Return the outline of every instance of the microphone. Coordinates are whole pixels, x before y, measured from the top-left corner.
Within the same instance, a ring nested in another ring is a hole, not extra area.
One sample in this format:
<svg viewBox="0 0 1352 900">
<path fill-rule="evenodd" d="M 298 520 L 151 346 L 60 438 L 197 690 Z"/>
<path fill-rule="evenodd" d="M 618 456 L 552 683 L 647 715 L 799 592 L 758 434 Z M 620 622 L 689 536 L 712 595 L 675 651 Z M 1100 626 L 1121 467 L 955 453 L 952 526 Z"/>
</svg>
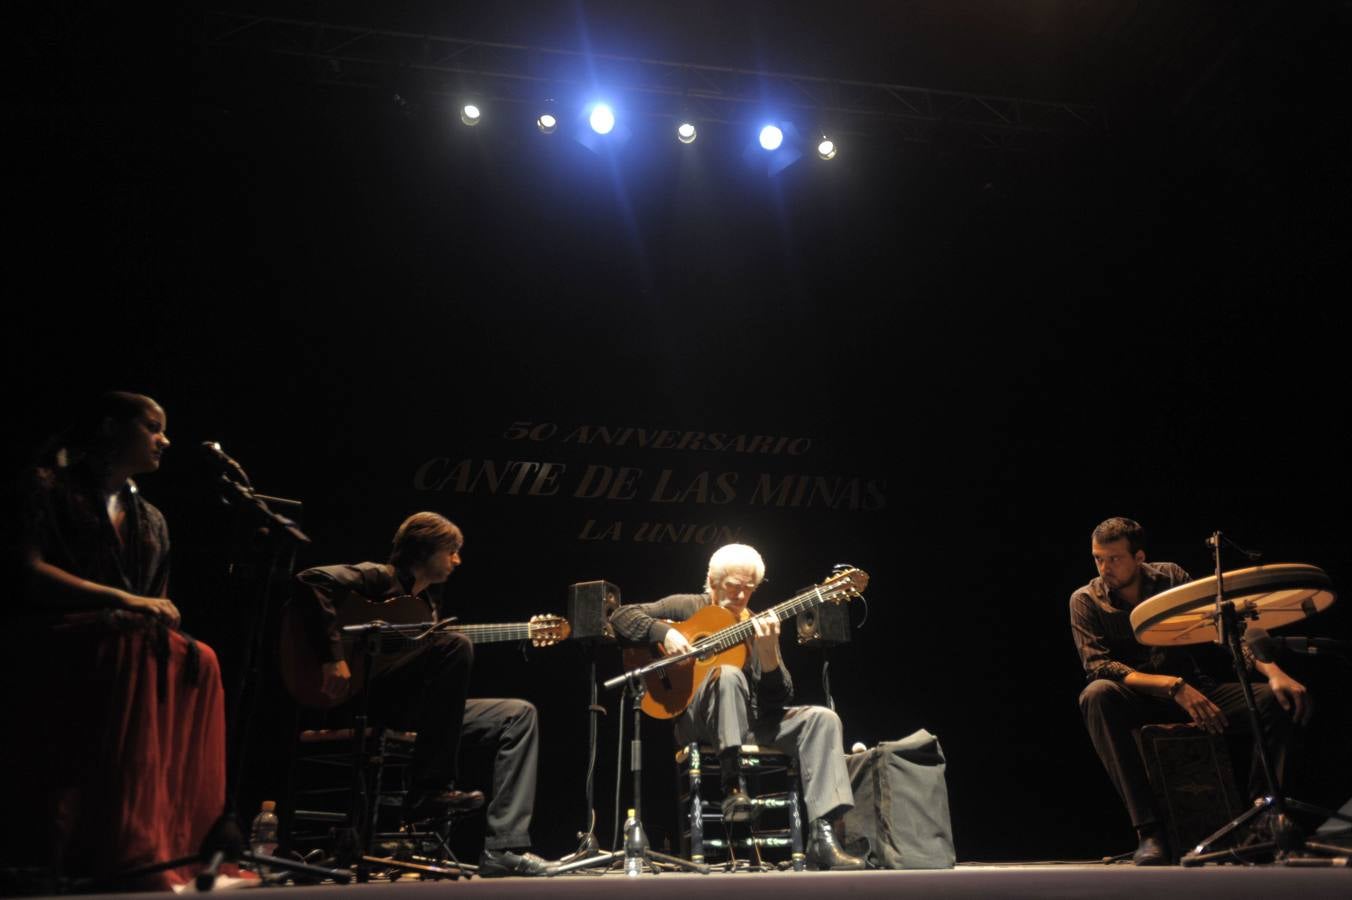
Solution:
<svg viewBox="0 0 1352 900">
<path fill-rule="evenodd" d="M 223 451 L 220 444 L 214 441 L 205 441 L 200 445 L 204 453 L 226 468 L 230 472 L 234 474 L 245 487 L 252 487 L 250 480 L 240 464 Z"/>
<path fill-rule="evenodd" d="M 1326 655 L 1330 653 L 1344 654 L 1352 652 L 1352 641 L 1306 636 L 1272 637 L 1262 628 L 1250 628 L 1246 635 L 1246 641 L 1257 660 L 1264 662 L 1273 662 L 1278 650 L 1282 648 L 1305 655 Z"/>
<path fill-rule="evenodd" d="M 1215 532 L 1206 538 L 1205 543 L 1208 548 L 1217 548 L 1220 543 L 1224 543 L 1251 561 L 1256 561 L 1263 557 L 1263 551 L 1255 551 L 1247 550 L 1237 544 L 1232 540 L 1224 536 L 1219 532 Z"/>
<path fill-rule="evenodd" d="M 1266 630 L 1260 627 L 1250 627 L 1245 634 L 1245 642 L 1256 660 L 1266 663 L 1274 662 L 1277 656 L 1278 644 L 1277 640 L 1271 637 Z"/>
</svg>

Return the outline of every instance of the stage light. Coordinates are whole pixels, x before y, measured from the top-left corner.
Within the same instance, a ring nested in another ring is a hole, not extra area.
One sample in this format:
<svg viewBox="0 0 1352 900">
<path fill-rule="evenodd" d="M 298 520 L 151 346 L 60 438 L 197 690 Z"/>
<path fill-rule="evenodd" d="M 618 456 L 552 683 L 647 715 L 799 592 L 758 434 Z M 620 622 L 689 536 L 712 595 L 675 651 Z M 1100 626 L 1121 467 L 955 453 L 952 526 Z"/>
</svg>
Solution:
<svg viewBox="0 0 1352 900">
<path fill-rule="evenodd" d="M 615 126 L 615 115 L 609 106 L 599 102 L 591 110 L 588 121 L 593 131 L 601 135 L 609 134 Z"/>
<path fill-rule="evenodd" d="M 557 128 L 557 120 L 553 114 L 549 112 L 543 112 L 538 116 L 536 124 L 538 129 L 545 134 L 553 134 Z"/>
<path fill-rule="evenodd" d="M 481 121 L 481 111 L 479 107 L 472 103 L 467 103 L 462 106 L 460 113 L 461 121 L 467 126 L 474 127 Z"/>
<path fill-rule="evenodd" d="M 685 144 L 689 144 L 694 142 L 697 136 L 696 126 L 692 122 L 684 121 L 677 127 L 677 136 L 679 141 Z"/>
<path fill-rule="evenodd" d="M 832 160 L 836 155 L 838 147 L 829 137 L 823 136 L 817 146 L 817 153 L 822 160 Z"/>
<path fill-rule="evenodd" d="M 804 138 L 792 121 L 783 119 L 764 125 L 759 132 L 748 133 L 743 156 L 750 167 L 757 169 L 764 167 L 767 175 L 773 176 L 795 163 L 812 144 Z"/>
</svg>

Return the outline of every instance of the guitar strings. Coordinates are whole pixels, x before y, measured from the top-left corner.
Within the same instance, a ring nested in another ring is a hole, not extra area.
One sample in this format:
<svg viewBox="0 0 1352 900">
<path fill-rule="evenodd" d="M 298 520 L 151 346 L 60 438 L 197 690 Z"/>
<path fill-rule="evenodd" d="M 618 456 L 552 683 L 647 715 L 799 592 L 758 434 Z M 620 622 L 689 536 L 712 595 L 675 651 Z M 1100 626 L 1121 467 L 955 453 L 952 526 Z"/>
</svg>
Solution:
<svg viewBox="0 0 1352 900">
<path fill-rule="evenodd" d="M 713 634 L 692 645 L 692 651 L 700 651 L 696 654 L 726 649 L 744 641 L 754 632 L 754 627 L 750 619 L 736 624 Z M 822 586 L 818 585 L 771 608 L 768 612 L 774 612 L 778 620 L 782 621 L 813 605 L 811 601 L 815 598 L 818 604 L 827 602 L 832 594 L 842 592 L 837 584 L 828 589 L 827 593 L 823 595 Z M 846 594 L 858 594 L 852 586 L 848 586 L 842 591 Z"/>
</svg>

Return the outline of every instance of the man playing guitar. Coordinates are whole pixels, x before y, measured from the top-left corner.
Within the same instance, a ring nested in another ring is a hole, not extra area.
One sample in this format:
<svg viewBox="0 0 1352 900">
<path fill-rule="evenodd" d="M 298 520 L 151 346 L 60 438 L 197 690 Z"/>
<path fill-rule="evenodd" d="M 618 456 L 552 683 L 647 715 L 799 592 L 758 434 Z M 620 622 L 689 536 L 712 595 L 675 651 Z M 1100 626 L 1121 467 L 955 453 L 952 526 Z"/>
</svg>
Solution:
<svg viewBox="0 0 1352 900">
<path fill-rule="evenodd" d="M 455 789 L 461 742 L 495 749 L 492 796 L 487 809 L 487 833 L 479 873 L 483 877 L 545 874 L 546 861 L 527 851 L 536 786 L 538 751 L 537 711 L 531 703 L 516 699 L 466 699 L 474 645 L 465 634 L 440 630 L 393 657 L 380 660 L 370 678 L 370 708 L 387 722 L 413 728 L 417 733 L 412 764 L 412 786 L 404 801 L 406 818 L 417 819 L 444 810 L 470 810 L 484 804 L 483 792 Z M 427 620 L 437 619 L 437 589 L 461 563 L 462 531 L 438 513 L 418 512 L 399 525 L 388 562 L 315 567 L 296 575 L 311 590 L 316 602 L 303 611 L 306 634 L 322 661 L 323 691 L 335 697 L 350 691 L 352 676 L 339 627 L 340 607 L 365 601 L 372 604 L 409 595 L 427 605 Z"/>
<path fill-rule="evenodd" d="M 793 684 L 779 653 L 779 620 L 772 611 L 754 617 L 746 607 L 764 577 L 765 565 L 759 553 L 748 545 L 731 544 L 718 549 L 710 560 L 703 594 L 676 594 L 651 603 L 620 606 L 610 618 L 617 634 L 628 641 L 659 643 L 668 654 L 689 652 L 692 644 L 675 623 L 685 622 L 710 605 L 721 606 L 739 619 L 752 621 L 751 651 L 743 668 L 720 664 L 697 689 L 688 707 L 676 719 L 677 740 L 683 744 L 697 739 L 713 744 L 719 753 L 724 795 L 722 810 L 725 821 L 746 821 L 752 812 L 749 798 L 738 789 L 735 752 L 744 742 L 773 747 L 796 756 L 803 783 L 805 801 L 811 823 L 806 855 L 808 864 L 824 869 L 862 869 L 863 861 L 840 850 L 835 841 L 831 822 L 853 806 L 853 797 L 845 764 L 840 719 L 832 710 L 816 706 L 785 706 L 793 697 Z"/>
</svg>

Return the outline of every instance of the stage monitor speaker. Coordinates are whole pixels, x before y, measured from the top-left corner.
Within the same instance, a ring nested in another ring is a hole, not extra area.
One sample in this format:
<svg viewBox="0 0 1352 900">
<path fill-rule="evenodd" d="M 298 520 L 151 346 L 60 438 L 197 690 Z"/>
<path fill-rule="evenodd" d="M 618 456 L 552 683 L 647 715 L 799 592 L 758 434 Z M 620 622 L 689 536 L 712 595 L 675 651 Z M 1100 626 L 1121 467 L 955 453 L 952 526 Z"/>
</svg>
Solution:
<svg viewBox="0 0 1352 900">
<path fill-rule="evenodd" d="M 567 617 L 572 629 L 572 638 L 576 640 L 592 640 L 613 641 L 616 637 L 608 618 L 620 604 L 620 589 L 607 581 L 590 581 L 570 585 L 567 603 Z"/>
<path fill-rule="evenodd" d="M 797 613 L 796 620 L 798 643 L 803 646 L 820 647 L 836 646 L 850 642 L 850 612 L 846 603 L 826 603 L 820 606 Z"/>
</svg>

